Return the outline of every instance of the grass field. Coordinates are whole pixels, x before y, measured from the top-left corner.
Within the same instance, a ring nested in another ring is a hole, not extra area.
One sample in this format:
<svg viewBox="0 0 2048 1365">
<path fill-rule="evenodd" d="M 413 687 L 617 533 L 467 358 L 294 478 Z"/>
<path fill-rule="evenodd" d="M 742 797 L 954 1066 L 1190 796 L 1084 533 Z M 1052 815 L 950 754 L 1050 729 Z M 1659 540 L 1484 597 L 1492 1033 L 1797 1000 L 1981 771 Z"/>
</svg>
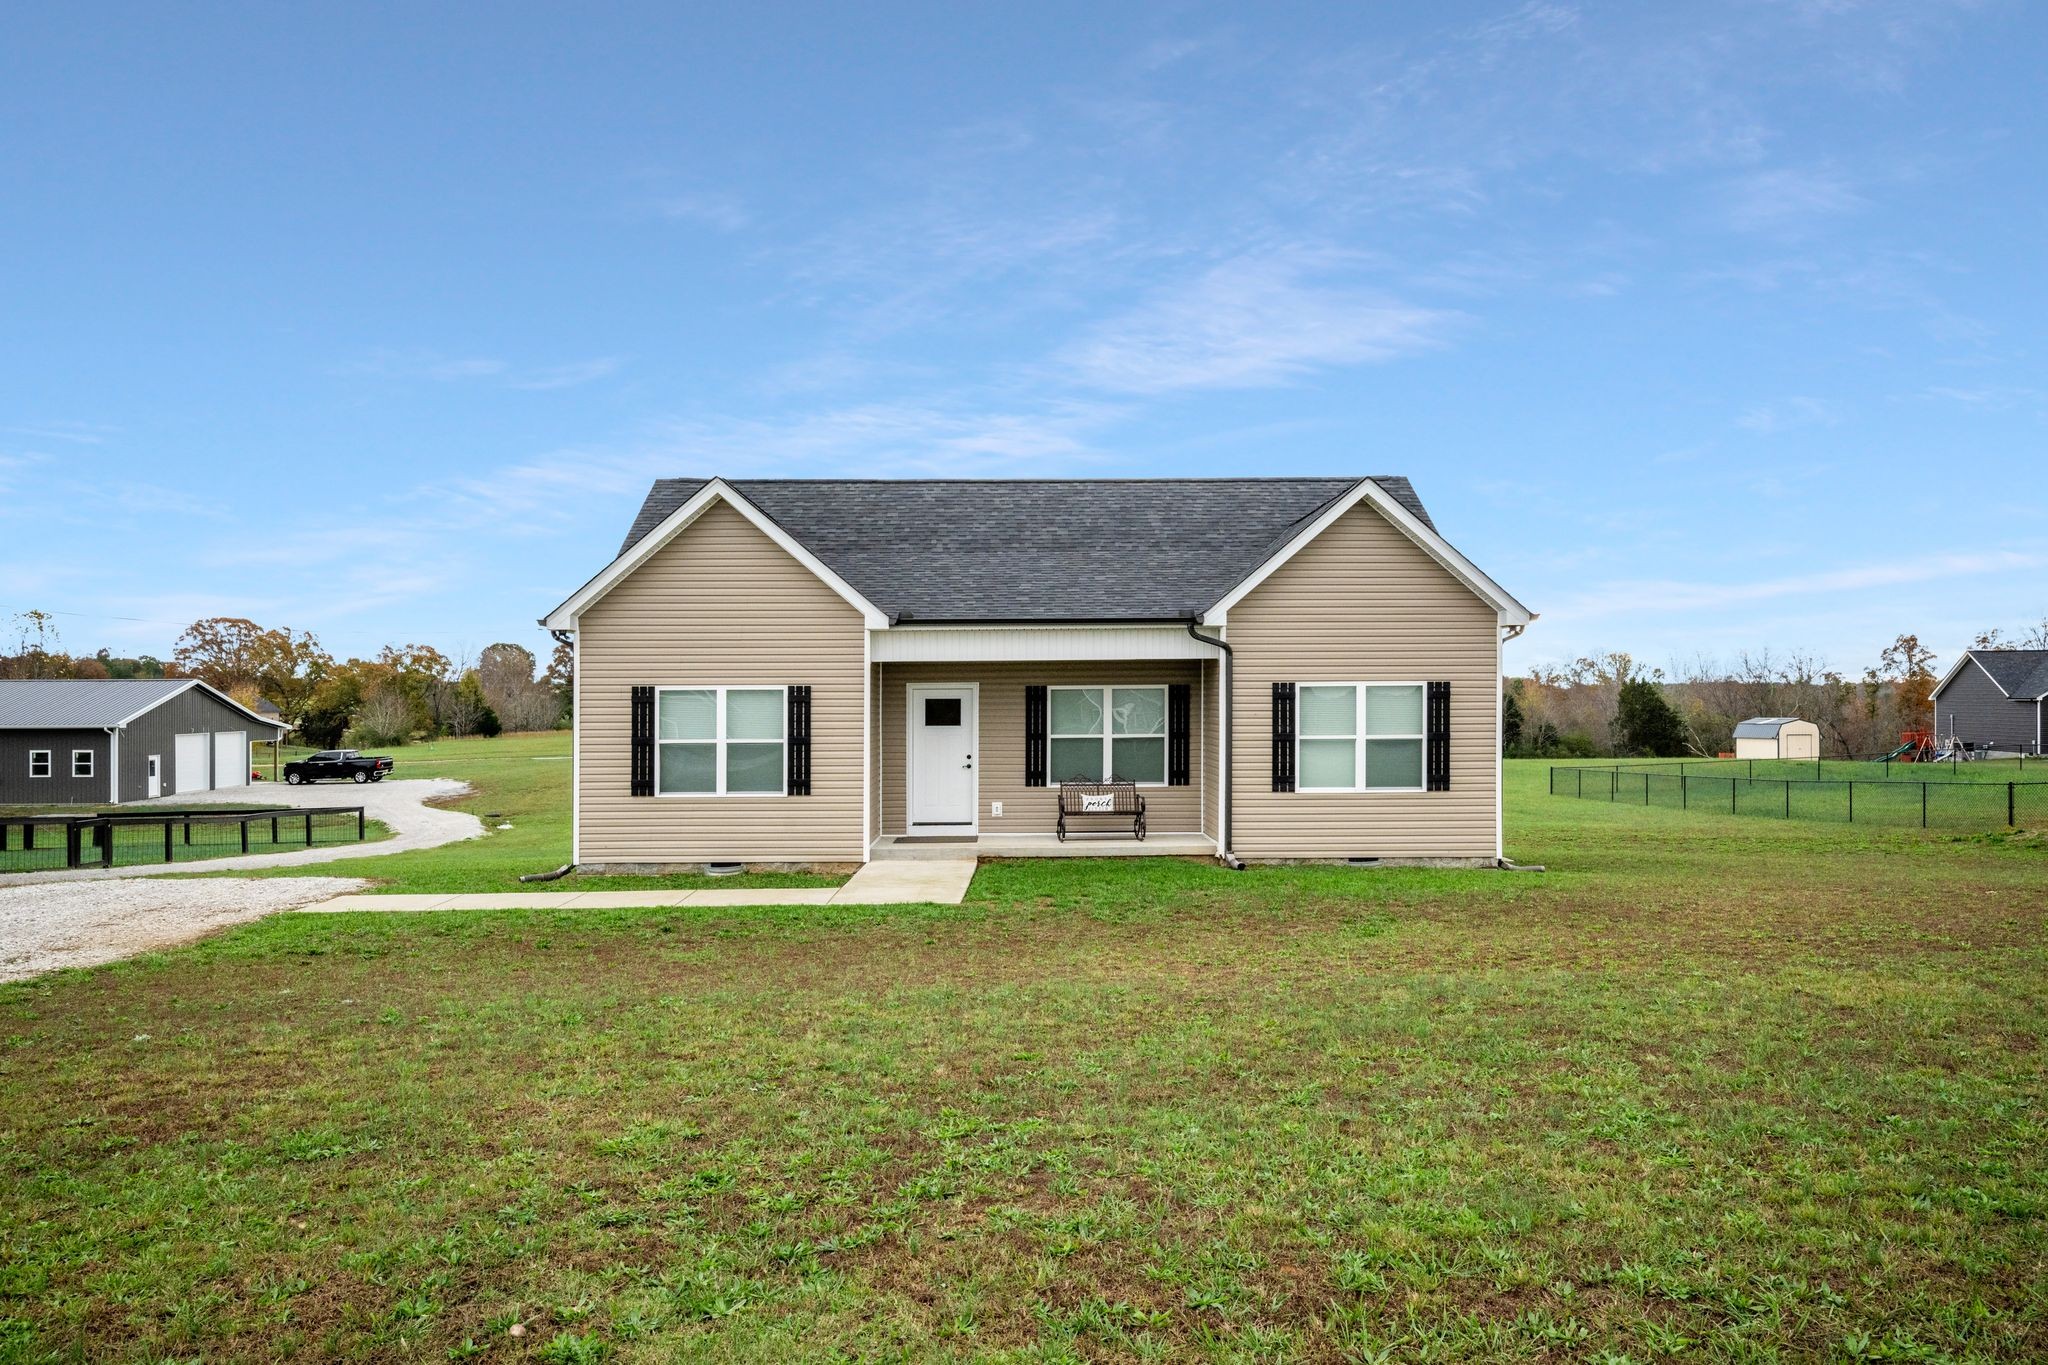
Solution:
<svg viewBox="0 0 2048 1365">
<path fill-rule="evenodd" d="M 2048 766 L 2030 762 L 2024 781 L 2018 762 L 1984 762 L 1962 765 L 1904 765 L 1903 772 L 1923 774 L 1924 780 L 1882 775 L 1884 765 L 1827 764 L 1730 760 L 1551 765 L 1548 787 L 1555 797 L 1784 819 L 1976 831 L 2048 826 Z"/>
<path fill-rule="evenodd" d="M 469 783 L 476 792 L 449 804 L 483 818 L 486 836 L 437 849 L 345 860 L 320 866 L 320 873 L 371 878 L 380 890 L 395 892 L 562 892 L 623 889 L 664 889 L 703 886 L 805 887 L 839 885 L 844 875 L 763 872 L 719 880 L 696 874 L 624 877 L 579 877 L 556 882 L 521 884 L 519 876 L 549 871 L 570 861 L 570 775 L 568 731 L 514 734 L 488 739 L 448 739 L 388 750 L 395 760 L 394 779 L 452 777 Z M 285 868 L 266 875 L 304 875 L 304 868 Z M 308 751 L 285 749 L 286 761 Z"/>
<path fill-rule="evenodd" d="M 1509 851 L 1546 874 L 1313 868 L 1230 873 L 1187 860 L 989 864 L 961 907 L 279 916 L 166 955 L 1 989 L 0 1358 L 24 1360 L 1560 1359 L 2038 1359 L 2048 1354 L 2047 842 L 2038 831 L 1962 836 L 1635 808 L 1547 797 L 1542 764 L 1513 765 Z M 444 855 L 490 868 L 558 857 L 542 809 L 524 809 L 507 835 Z M 474 769 L 487 804 L 543 799 L 514 773 L 511 748 Z"/>
</svg>

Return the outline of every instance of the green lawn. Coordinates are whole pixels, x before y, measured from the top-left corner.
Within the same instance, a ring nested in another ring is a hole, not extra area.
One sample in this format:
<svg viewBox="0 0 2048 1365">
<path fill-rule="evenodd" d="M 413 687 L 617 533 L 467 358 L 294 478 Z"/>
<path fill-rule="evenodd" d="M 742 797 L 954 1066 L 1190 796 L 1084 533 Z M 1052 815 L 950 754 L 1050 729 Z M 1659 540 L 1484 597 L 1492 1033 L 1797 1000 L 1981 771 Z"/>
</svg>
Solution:
<svg viewBox="0 0 2048 1365">
<path fill-rule="evenodd" d="M 991 864 L 961 907 L 280 916 L 153 958 L 1 988 L 0 1358 L 25 1360 L 1624 1359 L 2038 1359 L 2048 1356 L 2047 842 L 2038 831 L 1967 836 L 1594 804 L 1544 795 L 1544 764 L 1513 767 L 1509 851 L 1546 874 L 1285 868 L 1234 874 L 1187 860 Z M 527 809 L 491 845 L 444 856 L 495 866 L 559 856 Z"/>
<path fill-rule="evenodd" d="M 396 760 L 392 780 L 443 777 L 468 781 L 475 793 L 449 803 L 483 818 L 486 836 L 433 850 L 345 860 L 319 866 L 320 874 L 372 878 L 378 890 L 394 892 L 564 892 L 625 889 L 667 889 L 714 885 L 721 887 L 808 887 L 837 885 L 846 879 L 840 874 L 761 872 L 716 879 L 697 874 L 624 877 L 574 877 L 554 882 L 521 884 L 519 876 L 550 871 L 570 861 L 570 739 L 567 731 L 507 735 L 489 739 L 447 739 L 384 750 Z M 305 868 L 283 868 L 264 875 L 306 875 Z M 285 749 L 286 761 L 310 750 Z M 333 784 L 338 793 L 353 789 L 344 784 Z"/>
</svg>

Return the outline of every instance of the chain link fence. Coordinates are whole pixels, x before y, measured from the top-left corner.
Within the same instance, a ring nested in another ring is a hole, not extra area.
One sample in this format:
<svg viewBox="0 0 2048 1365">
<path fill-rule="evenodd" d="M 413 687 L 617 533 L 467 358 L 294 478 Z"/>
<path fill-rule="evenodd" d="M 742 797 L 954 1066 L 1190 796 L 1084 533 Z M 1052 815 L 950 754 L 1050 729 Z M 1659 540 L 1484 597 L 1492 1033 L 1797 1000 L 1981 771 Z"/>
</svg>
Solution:
<svg viewBox="0 0 2048 1365">
<path fill-rule="evenodd" d="M 256 810 L 155 811 L 147 813 L 106 813 L 89 816 L 0 816 L 0 872 L 22 872 L 65 868 L 159 865 L 257 853 L 277 852 L 364 840 L 368 830 L 363 807 L 301 808 L 281 807 Z"/>
<path fill-rule="evenodd" d="M 1621 804 L 1804 820 L 1978 830 L 2002 826 L 2038 828 L 2048 824 L 2048 781 L 1988 776 L 1834 776 L 1826 772 L 1849 764 L 1757 760 L 1756 766 L 1788 766 L 1812 771 L 1806 776 L 1753 775 L 1749 759 L 1646 767 L 1610 766 L 1553 767 L 1548 771 L 1551 795 Z"/>
</svg>

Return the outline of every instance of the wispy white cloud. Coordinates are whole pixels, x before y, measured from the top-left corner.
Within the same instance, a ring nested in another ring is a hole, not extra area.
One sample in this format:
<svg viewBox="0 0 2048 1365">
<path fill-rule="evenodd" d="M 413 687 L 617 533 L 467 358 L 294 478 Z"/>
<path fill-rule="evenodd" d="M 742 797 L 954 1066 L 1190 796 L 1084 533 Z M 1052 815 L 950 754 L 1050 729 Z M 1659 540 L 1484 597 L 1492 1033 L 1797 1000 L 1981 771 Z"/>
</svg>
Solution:
<svg viewBox="0 0 2048 1365">
<path fill-rule="evenodd" d="M 1738 231 L 1791 237 L 1805 235 L 1826 222 L 1864 207 L 1867 201 L 1852 181 L 1839 169 L 1824 166 L 1799 168 L 1783 167 L 1748 172 L 1725 183 L 1720 192 L 1722 212 L 1726 222 Z"/>
<path fill-rule="evenodd" d="M 79 421 L 58 420 L 29 423 L 1 428 L 7 434 L 25 437 L 31 440 L 63 442 L 67 444 L 102 445 L 117 433 L 117 428 L 105 424 Z"/>
<path fill-rule="evenodd" d="M 544 391 L 569 388 L 606 377 L 618 371 L 623 362 L 619 357 L 597 357 L 592 359 L 517 373 L 506 380 L 509 388 L 532 391 Z"/>
<path fill-rule="evenodd" d="M 1772 600 L 1850 595 L 1944 580 L 2039 570 L 2048 566 L 2048 553 L 2031 549 L 1952 552 L 1748 582 L 1691 581 L 1672 579 L 1634 579 L 1603 582 L 1546 613 L 1546 620 L 1558 623 L 1617 618 L 1641 613 L 1720 612 Z"/>
<path fill-rule="evenodd" d="M 741 231 L 752 224 L 752 216 L 738 197 L 729 193 L 700 191 L 666 196 L 656 201 L 654 209 L 659 216 L 668 220 L 693 223 L 729 233 Z"/>
<path fill-rule="evenodd" d="M 1815 397 L 1796 395 L 1772 402 L 1755 405 L 1741 413 L 1735 420 L 1735 425 L 1743 430 L 1769 435 L 1802 428 L 1837 425 L 1842 419 L 1833 405 Z"/>
<path fill-rule="evenodd" d="M 337 367 L 335 373 L 350 376 L 371 376 L 403 381 L 439 383 L 489 382 L 516 390 L 543 391 L 573 387 L 612 375 L 623 365 L 621 358 L 606 356 L 548 366 L 520 367 L 498 357 L 448 355 L 428 350 L 378 349 L 358 360 Z"/>
<path fill-rule="evenodd" d="M 1085 385 L 1133 394 L 1158 394 L 1181 390 L 1254 388 L 1284 384 L 1326 367 L 1386 361 L 1442 345 L 1460 314 L 1404 303 L 1378 290 L 1328 278 L 1339 262 L 1324 253 L 1295 252 L 1243 257 L 1218 264 L 1190 280 L 1162 290 L 1128 313 L 1099 323 L 1057 353 L 1056 362 Z"/>
</svg>

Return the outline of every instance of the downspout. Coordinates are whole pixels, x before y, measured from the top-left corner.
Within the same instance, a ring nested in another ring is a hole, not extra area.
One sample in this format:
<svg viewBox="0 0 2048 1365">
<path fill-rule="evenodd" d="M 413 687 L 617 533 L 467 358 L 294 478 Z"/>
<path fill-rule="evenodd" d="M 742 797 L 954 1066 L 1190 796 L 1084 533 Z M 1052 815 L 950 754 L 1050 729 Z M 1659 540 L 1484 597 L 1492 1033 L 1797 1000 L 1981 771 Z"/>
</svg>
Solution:
<svg viewBox="0 0 2048 1365">
<path fill-rule="evenodd" d="M 520 881 L 552 881 L 565 876 L 576 868 L 579 838 L 580 810 L 576 809 L 580 792 L 580 746 L 578 739 L 582 718 L 580 702 L 580 652 L 574 643 L 576 631 L 549 628 L 549 634 L 557 643 L 571 648 L 572 766 L 572 859 L 552 872 L 522 875 Z"/>
<path fill-rule="evenodd" d="M 1224 639 L 1202 635 L 1198 630 L 1200 616 L 1192 613 L 1186 623 L 1187 632 L 1196 641 L 1216 647 L 1222 654 L 1222 694 L 1220 700 L 1219 769 L 1222 785 L 1222 827 L 1220 833 L 1220 861 L 1234 870 L 1244 870 L 1245 864 L 1234 855 L 1232 833 L 1232 795 L 1233 781 L 1231 745 L 1227 738 L 1234 709 L 1234 652 Z"/>
</svg>

